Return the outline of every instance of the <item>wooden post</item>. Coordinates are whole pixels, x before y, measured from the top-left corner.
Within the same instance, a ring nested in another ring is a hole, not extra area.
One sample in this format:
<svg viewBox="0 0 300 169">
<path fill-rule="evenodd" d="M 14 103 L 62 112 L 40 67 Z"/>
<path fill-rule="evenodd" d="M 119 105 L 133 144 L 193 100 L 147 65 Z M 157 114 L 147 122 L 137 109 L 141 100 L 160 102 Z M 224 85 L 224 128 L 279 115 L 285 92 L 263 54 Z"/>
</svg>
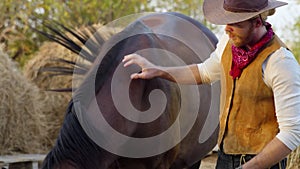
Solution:
<svg viewBox="0 0 300 169">
<path fill-rule="evenodd" d="M 12 163 L 8 165 L 9 169 L 35 169 L 33 167 L 33 163 L 31 162 L 19 162 L 15 163 Z"/>
<path fill-rule="evenodd" d="M 14 169 L 38 169 L 39 167 L 39 162 L 43 161 L 43 160 L 45 157 L 45 155 L 39 154 L 22 154 L 18 155 L 14 155 L 0 156 L 0 166 L 1 168 Z"/>
</svg>

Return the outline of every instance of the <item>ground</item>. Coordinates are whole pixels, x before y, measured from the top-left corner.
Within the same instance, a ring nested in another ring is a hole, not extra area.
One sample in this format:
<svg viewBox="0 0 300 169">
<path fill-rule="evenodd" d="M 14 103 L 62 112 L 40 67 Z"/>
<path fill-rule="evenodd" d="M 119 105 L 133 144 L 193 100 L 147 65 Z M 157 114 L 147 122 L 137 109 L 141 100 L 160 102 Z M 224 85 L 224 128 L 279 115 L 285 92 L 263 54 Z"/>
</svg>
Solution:
<svg viewBox="0 0 300 169">
<path fill-rule="evenodd" d="M 215 153 L 212 153 L 207 156 L 201 161 L 201 165 L 199 169 L 215 169 L 216 162 L 217 158 L 217 153 L 213 152 Z"/>
</svg>

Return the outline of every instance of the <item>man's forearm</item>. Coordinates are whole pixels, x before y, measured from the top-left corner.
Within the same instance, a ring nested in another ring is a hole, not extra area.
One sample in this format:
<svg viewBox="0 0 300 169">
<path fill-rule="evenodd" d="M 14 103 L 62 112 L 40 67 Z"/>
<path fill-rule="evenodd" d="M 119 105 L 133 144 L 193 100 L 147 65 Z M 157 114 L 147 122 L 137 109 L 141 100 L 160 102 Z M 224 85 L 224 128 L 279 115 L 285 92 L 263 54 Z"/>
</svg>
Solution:
<svg viewBox="0 0 300 169">
<path fill-rule="evenodd" d="M 201 78 L 199 73 L 198 68 L 196 64 L 191 65 L 178 67 L 162 67 L 158 68 L 160 69 L 158 77 L 160 77 L 177 83 L 182 84 L 201 84 Z"/>
<path fill-rule="evenodd" d="M 262 151 L 251 160 L 245 164 L 244 164 L 242 168 L 245 169 L 265 169 L 270 167 L 274 165 L 286 157 L 291 151 L 289 148 L 278 139 L 275 137 Z"/>
</svg>

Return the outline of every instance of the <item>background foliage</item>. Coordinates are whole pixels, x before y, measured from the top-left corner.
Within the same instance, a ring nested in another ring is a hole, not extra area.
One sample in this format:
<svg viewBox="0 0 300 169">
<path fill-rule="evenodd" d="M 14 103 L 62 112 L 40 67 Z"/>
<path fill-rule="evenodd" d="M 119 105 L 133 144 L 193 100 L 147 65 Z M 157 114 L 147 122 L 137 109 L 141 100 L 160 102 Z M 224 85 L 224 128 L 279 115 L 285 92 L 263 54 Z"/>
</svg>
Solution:
<svg viewBox="0 0 300 169">
<path fill-rule="evenodd" d="M 292 50 L 294 54 L 297 58 L 300 64 L 300 18 L 298 18 L 294 26 L 293 27 L 293 33 L 294 41 L 292 43 Z M 299 2 L 300 4 L 300 1 Z"/>
</svg>

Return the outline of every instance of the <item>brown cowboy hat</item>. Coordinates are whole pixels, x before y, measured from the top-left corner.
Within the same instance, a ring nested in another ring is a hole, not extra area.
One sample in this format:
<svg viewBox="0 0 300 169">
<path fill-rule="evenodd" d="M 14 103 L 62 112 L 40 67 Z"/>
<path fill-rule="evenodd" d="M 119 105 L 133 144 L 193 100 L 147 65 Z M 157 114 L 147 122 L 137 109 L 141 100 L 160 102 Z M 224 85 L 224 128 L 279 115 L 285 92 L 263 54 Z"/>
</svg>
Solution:
<svg viewBox="0 0 300 169">
<path fill-rule="evenodd" d="M 210 22 L 214 24 L 220 25 L 224 25 L 234 23 L 245 21 L 258 15 L 269 10 L 274 9 L 281 6 L 287 5 L 287 3 L 275 0 L 204 0 L 203 8 L 203 12 L 206 19 Z"/>
</svg>

